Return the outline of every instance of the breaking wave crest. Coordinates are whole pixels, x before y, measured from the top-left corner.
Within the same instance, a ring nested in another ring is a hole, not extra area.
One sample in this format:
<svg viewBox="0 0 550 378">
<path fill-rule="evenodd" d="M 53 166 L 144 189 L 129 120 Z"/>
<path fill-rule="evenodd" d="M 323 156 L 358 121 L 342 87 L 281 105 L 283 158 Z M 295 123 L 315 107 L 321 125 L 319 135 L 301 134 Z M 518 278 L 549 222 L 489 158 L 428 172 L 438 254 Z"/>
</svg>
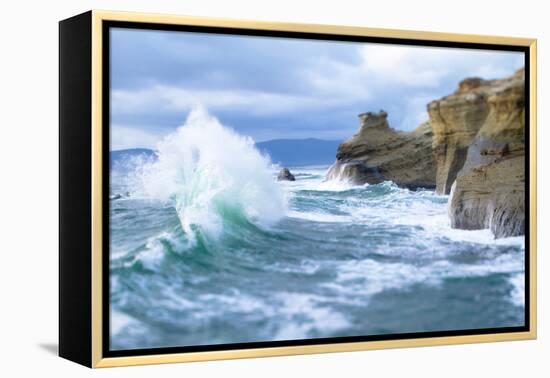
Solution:
<svg viewBox="0 0 550 378">
<path fill-rule="evenodd" d="M 169 202 L 175 209 L 187 240 L 194 246 L 199 235 L 217 239 L 227 230 L 248 224 L 262 228 L 269 227 L 284 216 L 286 207 L 286 200 L 283 192 L 272 177 L 269 158 L 263 155 L 255 148 L 253 140 L 242 136 L 225 126 L 200 107 L 192 111 L 183 125 L 172 134 L 164 138 L 157 147 L 157 159 L 141 167 L 139 177 L 141 194 L 147 198 Z"/>
</svg>

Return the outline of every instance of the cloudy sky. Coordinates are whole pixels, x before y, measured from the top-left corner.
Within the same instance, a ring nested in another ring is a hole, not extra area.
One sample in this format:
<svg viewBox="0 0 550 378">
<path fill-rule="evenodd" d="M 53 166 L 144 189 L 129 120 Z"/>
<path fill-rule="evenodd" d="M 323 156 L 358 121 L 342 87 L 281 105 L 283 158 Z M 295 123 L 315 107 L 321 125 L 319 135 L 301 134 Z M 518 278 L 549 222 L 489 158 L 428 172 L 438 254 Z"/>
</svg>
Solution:
<svg viewBox="0 0 550 378">
<path fill-rule="evenodd" d="M 111 33 L 111 149 L 151 147 L 181 124 L 194 106 L 203 106 L 224 124 L 258 141 L 281 138 L 314 138 L 336 140 L 346 139 L 356 131 L 358 124 L 357 113 L 382 109 L 388 111 L 390 124 L 395 129 L 410 130 L 427 119 L 426 104 L 430 101 L 452 93 L 463 78 L 473 76 L 491 79 L 509 75 L 524 64 L 522 53 L 403 46 L 258 37 L 248 37 L 180 32 L 148 31 L 116 28 Z"/>
</svg>

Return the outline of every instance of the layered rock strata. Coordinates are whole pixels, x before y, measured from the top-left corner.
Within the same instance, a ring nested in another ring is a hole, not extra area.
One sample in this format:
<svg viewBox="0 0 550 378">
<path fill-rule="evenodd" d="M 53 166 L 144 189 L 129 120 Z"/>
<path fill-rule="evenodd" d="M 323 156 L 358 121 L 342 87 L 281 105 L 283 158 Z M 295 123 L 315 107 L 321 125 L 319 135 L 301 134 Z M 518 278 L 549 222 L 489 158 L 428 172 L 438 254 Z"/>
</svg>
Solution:
<svg viewBox="0 0 550 378">
<path fill-rule="evenodd" d="M 455 93 L 428 104 L 429 122 L 422 124 L 413 132 L 400 132 L 389 127 L 386 112 L 360 114 L 360 128 L 354 136 L 339 146 L 335 162 L 328 171 L 327 178 L 345 180 L 355 184 L 369 183 L 374 184 L 389 180 L 402 187 L 413 189 L 420 188 L 435 188 L 438 194 L 450 194 L 448 209 L 452 227 L 470 230 L 489 228 L 497 238 L 525 234 L 525 182 L 526 178 L 525 135 L 525 71 L 521 69 L 509 78 L 496 80 L 485 80 L 478 78 L 469 78 L 462 81 Z"/>
<path fill-rule="evenodd" d="M 452 227 L 463 229 L 479 229 L 490 228 L 496 238 L 511 236 L 523 235 L 525 231 L 525 99 L 524 71 L 520 70 L 508 79 L 492 81 L 484 91 L 487 115 L 483 123 L 468 147 L 463 165 L 457 174 L 453 184 L 449 201 L 449 213 Z"/>
<path fill-rule="evenodd" d="M 433 131 L 433 149 L 437 165 L 436 182 L 436 190 L 438 194 L 449 194 L 453 183 L 466 160 L 468 149 L 481 128 L 485 123 L 490 112 L 489 98 L 500 88 L 523 80 L 523 68 L 510 78 L 495 80 L 484 80 L 480 78 L 468 78 L 460 82 L 458 88 L 453 94 L 431 102 L 427 106 L 429 117 L 429 121 Z"/>
</svg>

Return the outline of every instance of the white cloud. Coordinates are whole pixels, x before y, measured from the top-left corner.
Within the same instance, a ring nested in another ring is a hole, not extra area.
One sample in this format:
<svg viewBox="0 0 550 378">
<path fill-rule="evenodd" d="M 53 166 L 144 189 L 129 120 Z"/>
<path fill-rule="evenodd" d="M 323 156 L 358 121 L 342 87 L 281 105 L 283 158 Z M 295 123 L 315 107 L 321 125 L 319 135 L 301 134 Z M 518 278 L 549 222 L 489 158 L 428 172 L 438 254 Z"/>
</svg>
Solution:
<svg viewBox="0 0 550 378">
<path fill-rule="evenodd" d="M 316 67 L 308 67 L 302 71 L 302 75 L 309 85 L 312 91 L 318 94 L 329 98 L 334 97 L 342 98 L 348 101 L 365 101 L 371 98 L 371 93 L 368 86 L 368 75 L 360 65 L 348 63 L 332 59 L 325 58 L 318 61 Z"/>
<path fill-rule="evenodd" d="M 429 85 L 436 86 L 443 75 L 442 67 L 434 62 L 427 63 L 426 59 L 427 51 L 423 49 L 386 45 L 367 45 L 360 48 L 360 54 L 363 60 L 362 65 L 365 71 L 376 80 L 392 84 L 396 83 L 408 85 L 419 85 L 424 86 Z"/>
<path fill-rule="evenodd" d="M 241 110 L 250 114 L 267 116 L 277 114 L 291 112 L 299 112 L 318 107 L 327 107 L 341 105 L 346 103 L 345 98 L 330 96 L 324 96 L 314 93 L 306 95 L 296 94 L 279 93 L 264 91 L 222 89 L 194 90 L 176 86 L 156 84 L 136 91 L 126 90 L 113 90 L 112 95 L 112 111 L 117 114 L 137 114 L 162 111 L 175 112 L 186 112 L 197 106 L 202 106 L 213 111 L 226 110 Z"/>
<path fill-rule="evenodd" d="M 285 83 L 281 88 L 292 88 L 286 92 L 273 90 L 273 77 L 265 78 L 260 75 L 248 78 L 237 68 L 220 64 L 218 71 L 205 68 L 204 75 L 209 75 L 210 80 L 199 88 L 176 84 L 160 77 L 153 77 L 146 86 L 136 89 L 112 89 L 112 114 L 117 116 L 131 115 L 120 119 L 135 119 L 146 115 L 148 119 L 169 114 L 185 115 L 195 106 L 203 106 L 215 114 L 230 112 L 228 119 L 234 122 L 233 126 L 239 129 L 239 120 L 252 116 L 268 121 L 274 116 L 282 116 L 303 123 L 303 127 L 297 129 L 287 125 L 267 126 L 259 125 L 253 130 L 248 130 L 255 138 L 264 139 L 301 135 L 308 132 L 336 139 L 348 132 L 345 128 L 348 121 L 338 115 L 346 113 L 351 121 L 355 115 L 348 113 L 375 110 L 381 107 L 389 111 L 392 128 L 411 130 L 428 118 L 426 110 L 427 103 L 450 93 L 458 86 L 458 82 L 466 77 L 477 76 L 489 79 L 505 77 L 523 65 L 522 54 L 506 52 L 374 44 L 350 45 L 345 55 L 321 53 L 317 56 L 309 56 L 294 59 L 280 66 L 274 73 L 278 79 Z M 133 127 L 129 124 L 113 125 L 112 148 L 153 147 L 159 138 L 156 127 Z M 242 87 L 229 88 L 225 76 L 213 79 L 221 73 L 229 75 L 237 82 L 254 81 L 255 90 Z M 326 132 L 320 133 L 319 128 L 324 127 L 322 121 L 330 118 L 335 127 L 326 127 Z"/>
<path fill-rule="evenodd" d="M 482 50 L 472 50 L 445 48 L 434 48 L 409 46 L 368 44 L 360 48 L 360 55 L 362 59 L 362 66 L 372 79 L 390 85 L 400 85 L 429 88 L 441 85 L 442 80 L 449 78 L 464 78 L 470 76 L 478 76 L 489 79 L 500 77 L 511 74 L 509 64 L 510 52 L 503 53 L 494 51 Z M 517 52 L 517 68 L 522 66 L 522 55 Z"/>
</svg>

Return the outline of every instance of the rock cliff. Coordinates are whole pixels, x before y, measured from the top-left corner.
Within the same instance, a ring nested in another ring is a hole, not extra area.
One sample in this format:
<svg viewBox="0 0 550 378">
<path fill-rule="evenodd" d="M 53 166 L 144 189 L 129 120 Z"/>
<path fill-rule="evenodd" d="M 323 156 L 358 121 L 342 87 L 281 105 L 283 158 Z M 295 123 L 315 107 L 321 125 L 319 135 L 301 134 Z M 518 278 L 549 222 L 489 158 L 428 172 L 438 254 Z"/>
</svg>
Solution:
<svg viewBox="0 0 550 378">
<path fill-rule="evenodd" d="M 422 188 L 435 188 L 439 194 L 450 194 L 448 207 L 452 227 L 471 230 L 489 228 L 497 238 L 525 234 L 525 80 L 524 69 L 507 78 L 496 80 L 485 80 L 478 78 L 469 78 L 462 81 L 455 93 L 428 104 L 429 122 L 422 124 L 413 132 L 400 132 L 389 127 L 386 112 L 360 114 L 360 128 L 354 136 L 340 145 L 337 151 L 336 160 L 327 173 L 327 179 L 342 179 L 357 184 L 369 183 L 374 184 L 390 180 L 400 186 L 412 189 Z"/>
<path fill-rule="evenodd" d="M 525 115 L 524 70 L 519 70 L 512 77 L 483 83 L 483 89 L 475 88 L 476 96 L 481 96 L 486 105 L 475 104 L 475 108 L 480 109 L 480 115 L 475 117 L 476 124 L 482 113 L 487 113 L 479 129 L 472 139 L 465 155 L 462 167 L 457 171 L 452 188 L 449 203 L 449 213 L 452 227 L 463 229 L 477 229 L 490 228 L 496 237 L 516 236 L 524 234 L 525 222 Z M 438 189 L 446 189 L 453 172 L 449 169 L 445 178 L 445 169 L 440 170 L 438 165 Z M 463 139 L 459 143 L 461 149 L 466 139 L 471 138 L 471 127 L 461 134 Z M 443 162 L 448 166 L 447 161 L 454 156 L 447 154 L 443 158 L 437 149 L 438 163 Z M 440 142 L 443 138 L 436 139 L 436 134 L 442 135 L 435 125 L 434 130 L 434 146 L 441 146 Z M 446 121 L 446 130 L 461 130 L 455 125 L 451 125 Z M 452 150 L 455 145 L 449 145 L 449 137 L 445 149 Z M 430 116 L 436 107 L 432 102 Z M 441 172 L 443 179 L 439 181 Z M 455 166 L 460 162 L 456 161 Z"/>
<path fill-rule="evenodd" d="M 388 124 L 386 112 L 382 111 L 376 113 L 364 113 L 359 115 L 360 125 L 357 133 L 339 146 L 336 157 L 336 162 L 332 165 L 327 174 L 327 179 L 341 179 L 357 184 L 374 184 L 389 180 L 400 186 L 412 189 L 422 188 L 435 188 L 435 181 L 436 167 L 432 151 L 432 131 L 428 123 L 421 124 L 413 132 L 403 132 L 392 129 Z"/>
<path fill-rule="evenodd" d="M 449 194 L 453 183 L 465 163 L 469 147 L 488 118 L 490 109 L 489 98 L 502 87 L 512 84 L 523 85 L 523 83 L 519 84 L 524 74 L 522 69 L 509 78 L 497 80 L 484 80 L 480 78 L 468 78 L 460 82 L 457 90 L 452 94 L 441 99 L 430 102 L 428 106 L 429 122 L 433 131 L 433 149 L 437 165 L 436 182 L 436 191 L 440 194 Z"/>
<path fill-rule="evenodd" d="M 491 86 L 490 82 L 477 78 L 471 78 L 462 81 L 454 94 L 432 102 L 428 104 L 428 112 L 433 132 L 433 149 L 437 165 L 436 180 L 436 191 L 440 194 L 449 194 L 452 185 L 465 161 L 468 148 L 487 117 L 489 110 L 487 99 L 487 92 Z"/>
</svg>

